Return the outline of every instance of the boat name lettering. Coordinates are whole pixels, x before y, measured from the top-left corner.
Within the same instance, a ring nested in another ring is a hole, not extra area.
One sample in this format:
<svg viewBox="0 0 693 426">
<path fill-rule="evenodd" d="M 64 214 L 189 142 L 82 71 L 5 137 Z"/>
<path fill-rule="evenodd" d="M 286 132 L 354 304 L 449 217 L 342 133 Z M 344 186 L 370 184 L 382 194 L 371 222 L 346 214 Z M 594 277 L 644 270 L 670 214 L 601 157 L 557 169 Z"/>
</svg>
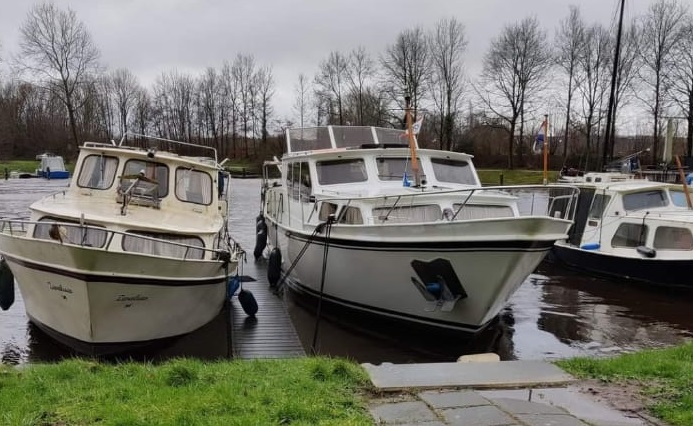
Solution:
<svg viewBox="0 0 693 426">
<path fill-rule="evenodd" d="M 147 300 L 150 298 L 139 294 L 134 296 L 119 295 L 116 299 L 116 301 L 142 301 Z"/>
<path fill-rule="evenodd" d="M 68 287 L 64 287 L 60 284 L 56 285 L 51 283 L 52 282 L 47 282 L 48 286 L 50 290 L 63 292 L 71 294 L 73 293 L 72 289 Z"/>
</svg>

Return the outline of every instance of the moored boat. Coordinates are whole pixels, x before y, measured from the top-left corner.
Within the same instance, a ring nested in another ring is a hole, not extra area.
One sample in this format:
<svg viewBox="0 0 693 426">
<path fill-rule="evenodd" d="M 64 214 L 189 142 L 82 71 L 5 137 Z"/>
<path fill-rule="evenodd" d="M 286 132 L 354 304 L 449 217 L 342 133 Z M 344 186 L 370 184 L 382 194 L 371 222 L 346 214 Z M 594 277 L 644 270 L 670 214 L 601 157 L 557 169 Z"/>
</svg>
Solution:
<svg viewBox="0 0 693 426">
<path fill-rule="evenodd" d="M 224 177 L 214 149 L 205 147 L 203 156 L 182 155 L 159 148 L 172 146 L 179 150 L 194 150 L 198 148 L 186 143 L 141 137 L 149 143 L 144 147 L 87 142 L 81 147 L 72 182 L 66 190 L 46 197 L 32 204 L 29 219 L 0 218 L 0 252 L 17 282 L 30 320 L 59 340 L 83 352 L 109 352 L 191 332 L 212 320 L 220 311 L 224 303 L 228 276 L 235 270 L 240 249 L 229 236 L 227 225 L 227 193 L 224 189 Z"/>
<path fill-rule="evenodd" d="M 576 183 L 580 190 L 580 197 L 575 206 L 575 223 L 570 229 L 568 238 L 557 242 L 551 254 L 551 258 L 577 269 L 630 281 L 669 286 L 693 288 L 690 277 L 693 266 L 693 208 L 682 185 L 639 179 L 619 174 L 601 173 L 586 173 L 584 182 Z"/>
<path fill-rule="evenodd" d="M 266 163 L 262 192 L 263 212 L 259 227 L 266 221 L 270 254 L 268 275 L 282 272 L 290 289 L 296 293 L 353 310 L 439 331 L 479 332 L 496 316 L 525 279 L 541 261 L 557 240 L 564 238 L 571 224 L 570 207 L 577 194 L 575 187 L 560 185 L 509 187 L 482 187 L 469 154 L 418 148 L 410 131 L 370 127 L 327 126 L 323 127 L 286 130 L 286 152 L 281 160 Z M 282 176 L 274 179 L 269 176 L 277 166 Z M 559 210 L 555 201 L 560 199 L 564 208 Z"/>
<path fill-rule="evenodd" d="M 47 153 L 36 156 L 36 160 L 40 161 L 39 167 L 35 172 L 36 177 L 40 177 L 48 179 L 69 179 L 69 172 L 66 170 L 63 157 Z"/>
</svg>

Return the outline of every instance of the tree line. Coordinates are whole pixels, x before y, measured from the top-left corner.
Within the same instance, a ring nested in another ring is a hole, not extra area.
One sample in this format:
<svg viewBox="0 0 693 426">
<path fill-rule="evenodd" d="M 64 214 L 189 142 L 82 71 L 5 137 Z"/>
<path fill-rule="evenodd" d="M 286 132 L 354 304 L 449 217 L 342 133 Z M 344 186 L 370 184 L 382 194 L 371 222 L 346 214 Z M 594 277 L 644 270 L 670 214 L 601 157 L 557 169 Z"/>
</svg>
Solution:
<svg viewBox="0 0 693 426">
<path fill-rule="evenodd" d="M 332 124 L 404 127 L 404 96 L 411 96 L 414 119 L 425 117 L 419 139 L 423 146 L 472 152 L 479 156 L 502 157 L 507 167 L 525 166 L 532 157 L 531 144 L 545 114 L 551 114 L 551 153 L 565 161 L 599 156 L 600 148 L 611 157 L 619 151 L 605 143 L 607 136 L 619 141 L 621 150 L 651 147 L 653 162 L 661 155 L 664 123 L 673 116 L 687 127 L 684 153 L 690 157 L 693 150 L 693 13 L 681 0 L 657 0 L 640 16 L 625 24 L 616 56 L 616 25 L 585 22 L 578 6 L 572 6 L 553 31 L 546 30 L 534 15 L 505 25 L 490 42 L 477 76 L 468 75 L 465 68 L 468 39 L 464 24 L 454 16 L 439 21 L 431 28 L 416 27 L 402 30 L 382 52 L 374 54 L 362 46 L 327 53 L 313 74 L 300 73 L 296 78 L 292 117 L 278 116 L 273 105 L 275 86 L 271 65 L 258 64 L 252 55 L 240 53 L 218 68 L 210 67 L 196 76 L 172 70 L 162 72 L 151 86 L 145 88 L 129 69 L 106 70 L 100 64 L 100 53 L 88 30 L 72 10 L 45 3 L 32 7 L 21 25 L 19 55 L 9 62 L 22 78 L 0 80 L 0 158 L 18 158 L 36 155 L 37 146 L 70 155 L 83 140 L 117 140 L 131 132 L 211 145 L 227 156 L 249 158 L 281 152 L 280 133 L 286 127 Z M 649 137 L 625 138 L 634 129 L 622 127 L 623 110 L 636 111 L 649 128 Z"/>
</svg>

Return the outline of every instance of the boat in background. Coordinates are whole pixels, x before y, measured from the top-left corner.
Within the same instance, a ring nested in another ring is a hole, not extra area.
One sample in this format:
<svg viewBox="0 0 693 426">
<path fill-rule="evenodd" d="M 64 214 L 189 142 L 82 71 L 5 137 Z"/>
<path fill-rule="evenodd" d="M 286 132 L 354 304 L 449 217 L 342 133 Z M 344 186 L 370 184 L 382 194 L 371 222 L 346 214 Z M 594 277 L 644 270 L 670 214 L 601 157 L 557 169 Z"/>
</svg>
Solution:
<svg viewBox="0 0 693 426">
<path fill-rule="evenodd" d="M 571 224 L 570 207 L 578 192 L 574 187 L 563 185 L 501 187 L 482 187 L 469 154 L 418 148 L 412 131 L 372 127 L 327 126 L 286 130 L 286 152 L 280 161 L 266 162 L 262 188 L 262 217 L 257 220 L 259 229 L 267 228 L 269 251 L 268 273 L 271 284 L 278 285 L 285 278 L 290 289 L 298 294 L 358 312 L 403 322 L 410 326 L 441 331 L 477 333 L 498 314 L 525 279 L 542 260 L 557 240 L 565 238 Z M 278 179 L 270 177 L 278 166 L 281 175 Z M 558 198 L 564 201 L 562 210 L 555 209 Z"/>
<path fill-rule="evenodd" d="M 234 271 L 242 251 L 229 235 L 227 221 L 228 197 L 222 165 L 217 162 L 216 149 L 162 139 L 137 136 L 140 145 L 132 146 L 87 142 L 81 147 L 72 182 L 66 190 L 46 197 L 32 204 L 29 219 L 0 218 L 0 253 L 17 282 L 30 320 L 59 341 L 84 353 L 109 353 L 188 333 L 204 325 L 218 315 L 224 303 L 228 278 Z M 159 149 L 172 146 L 176 151 Z"/>
<path fill-rule="evenodd" d="M 47 153 L 36 155 L 36 160 L 40 161 L 39 167 L 36 171 L 36 177 L 40 177 L 50 179 L 69 179 L 69 172 L 66 170 L 63 157 Z"/>
<path fill-rule="evenodd" d="M 572 268 L 629 281 L 678 287 L 693 288 L 691 273 L 693 269 L 693 209 L 687 189 L 684 185 L 638 179 L 628 174 L 618 173 L 587 173 L 583 182 L 574 183 L 581 190 L 578 202 L 573 206 L 575 222 L 568 234 L 568 238 L 557 242 L 552 251 L 550 258 Z"/>
</svg>

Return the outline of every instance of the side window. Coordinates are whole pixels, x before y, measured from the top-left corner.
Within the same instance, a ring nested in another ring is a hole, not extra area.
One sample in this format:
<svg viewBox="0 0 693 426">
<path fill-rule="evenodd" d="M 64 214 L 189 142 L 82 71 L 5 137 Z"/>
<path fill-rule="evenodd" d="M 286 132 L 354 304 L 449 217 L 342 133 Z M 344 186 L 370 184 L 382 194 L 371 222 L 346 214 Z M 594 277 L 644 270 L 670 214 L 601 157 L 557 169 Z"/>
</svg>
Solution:
<svg viewBox="0 0 693 426">
<path fill-rule="evenodd" d="M 674 227 L 661 226 L 656 229 L 653 246 L 656 249 L 693 250 L 693 236 L 688 228 Z"/>
<path fill-rule="evenodd" d="M 289 169 L 287 175 L 287 188 L 290 195 L 294 200 L 308 201 L 312 191 L 312 185 L 310 177 L 309 164 L 306 162 L 295 162 L 288 165 Z"/>
<path fill-rule="evenodd" d="M 37 239 L 50 239 L 59 240 L 63 243 L 79 245 L 100 248 L 104 247 L 109 233 L 104 229 L 97 229 L 95 225 L 87 224 L 89 227 L 80 226 L 78 222 L 67 221 L 63 219 L 51 217 L 44 217 L 39 220 L 40 223 L 36 224 L 34 230 L 33 237 Z"/>
<path fill-rule="evenodd" d="M 209 173 L 180 167 L 176 169 L 176 181 L 175 191 L 176 197 L 182 201 L 206 205 L 212 204 L 212 179 Z"/>
<path fill-rule="evenodd" d="M 114 180 L 118 164 L 118 158 L 100 155 L 89 155 L 83 160 L 77 182 L 77 186 L 95 189 L 106 189 L 110 188 Z"/>
<path fill-rule="evenodd" d="M 153 233 L 149 232 L 129 231 L 129 234 L 123 235 L 122 245 L 123 251 L 136 252 L 161 256 L 188 259 L 204 259 L 204 243 L 199 237 L 195 236 Z M 154 238 L 158 240 L 150 239 Z"/>
<path fill-rule="evenodd" d="M 601 220 L 603 214 L 606 207 L 609 203 L 611 196 L 599 194 L 596 194 L 593 200 L 588 216 L 589 219 Z"/>
<path fill-rule="evenodd" d="M 339 222 L 339 223 L 344 224 L 352 224 L 354 225 L 359 224 L 363 224 L 363 219 L 360 208 L 350 206 L 345 209 Z"/>
<path fill-rule="evenodd" d="M 636 247 L 643 244 L 647 237 L 647 227 L 640 224 L 628 223 L 622 223 L 615 233 L 611 243 L 613 247 Z"/>
<path fill-rule="evenodd" d="M 338 207 L 336 204 L 328 202 L 322 202 L 319 213 L 318 218 L 321 221 L 326 221 L 330 214 L 336 214 L 336 212 Z"/>
</svg>

